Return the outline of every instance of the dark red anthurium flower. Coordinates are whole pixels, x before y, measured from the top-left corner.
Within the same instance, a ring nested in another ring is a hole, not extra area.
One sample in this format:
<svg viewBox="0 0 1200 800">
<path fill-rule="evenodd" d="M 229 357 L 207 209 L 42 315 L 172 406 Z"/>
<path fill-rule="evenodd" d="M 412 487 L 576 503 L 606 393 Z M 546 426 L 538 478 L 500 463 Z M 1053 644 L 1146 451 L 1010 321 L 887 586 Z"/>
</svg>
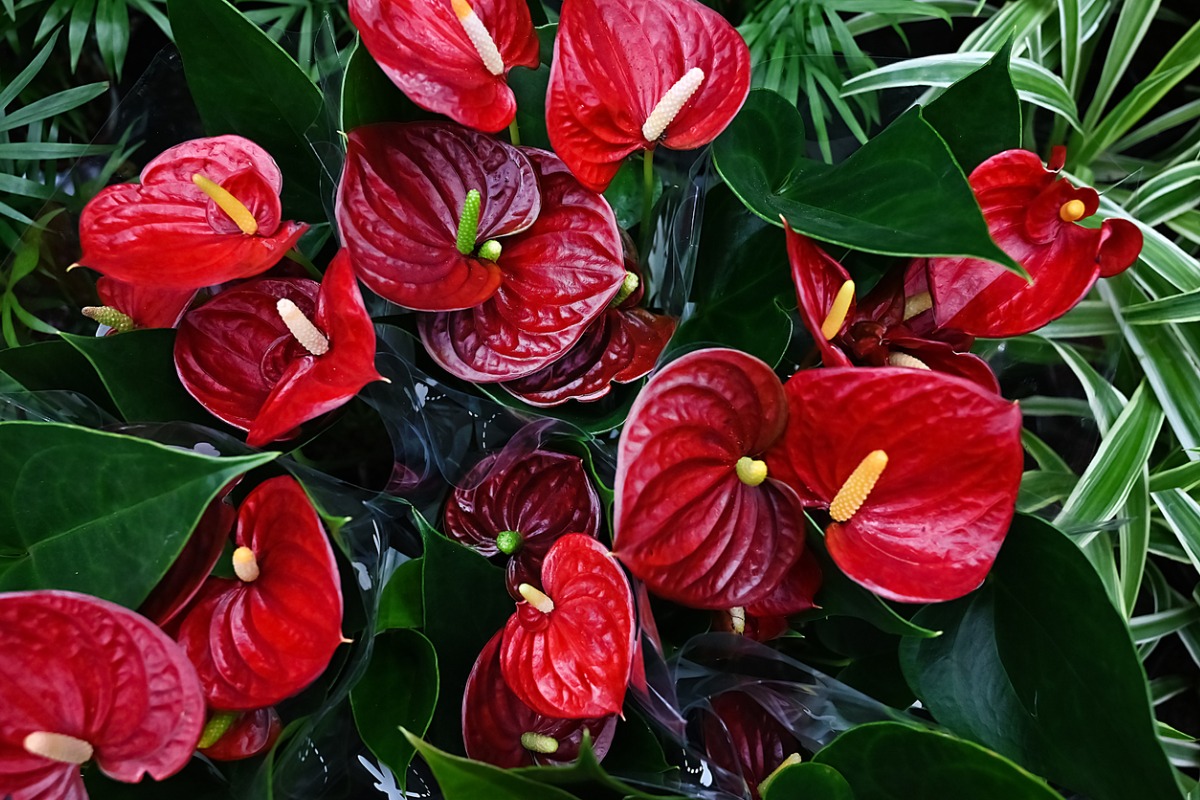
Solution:
<svg viewBox="0 0 1200 800">
<path fill-rule="evenodd" d="M 246 759 L 268 751 L 274 744 L 282 731 L 282 722 L 274 706 L 245 712 L 217 712 L 210 717 L 198 747 L 200 752 L 216 761 L 230 761 Z"/>
<path fill-rule="evenodd" d="M 596 759 L 602 759 L 608 750 L 615 732 L 617 716 L 613 714 L 588 719 L 561 719 L 538 713 L 523 703 L 503 679 L 499 652 L 504 631 L 499 631 L 484 647 L 467 680 L 462 706 L 462 725 L 465 749 L 468 757 L 506 768 L 540 765 L 565 765 L 577 760 L 585 731 L 589 732 Z"/>
<path fill-rule="evenodd" d="M 771 594 L 753 604 L 720 612 L 719 623 L 720 629 L 742 635 L 757 641 L 767 641 L 783 634 L 789 629 L 788 616 L 816 608 L 814 598 L 821 585 L 822 575 L 819 563 L 810 549 L 805 549 L 799 561 Z"/>
<path fill-rule="evenodd" d="M 306 279 L 258 279 L 227 290 L 185 315 L 176 339 L 174 353 L 178 374 L 185 388 L 211 413 L 236 427 L 248 430 L 247 443 L 255 447 L 292 436 L 299 425 L 346 403 L 368 382 L 383 379 L 374 367 L 375 333 L 344 250 L 331 263 L 320 285 Z"/>
<path fill-rule="evenodd" d="M 997 264 L 972 258 L 936 258 L 925 260 L 937 324 L 980 337 L 1008 337 L 1031 332 L 1066 313 L 1085 296 L 1098 277 L 1115 276 L 1135 261 L 1143 244 L 1142 233 L 1131 221 L 1107 218 L 1098 228 L 1086 228 L 1075 223 L 1096 213 L 1099 203 L 1096 191 L 1088 187 L 1077 187 L 1057 175 L 1065 159 L 1065 149 L 1056 147 L 1048 169 L 1034 153 L 1022 150 L 1005 151 L 981 163 L 968 178 L 996 243 L 1028 272 L 1032 284 Z"/>
<path fill-rule="evenodd" d="M 524 149 L 540 181 L 542 208 L 531 228 L 506 239 L 498 263 L 503 278 L 494 295 L 472 309 L 420 316 L 419 333 L 431 356 L 452 375 L 474 382 L 498 382 L 527 376 L 558 360 L 582 337 L 590 324 L 606 310 L 625 280 L 621 240 L 613 212 L 602 196 L 582 186 L 555 155 L 542 150 Z"/>
<path fill-rule="evenodd" d="M 553 544 L 566 533 L 582 533 L 595 538 L 601 523 L 601 504 L 579 457 L 519 445 L 510 447 L 484 458 L 464 477 L 465 488 L 456 488 L 447 502 L 444 518 L 447 535 L 489 557 L 507 555 L 506 581 L 513 598 L 521 599 L 518 588 L 523 582 L 541 588 L 542 562 Z"/>
<path fill-rule="evenodd" d="M 245 138 L 230 135 L 189 141 L 165 151 L 142 169 L 140 184 L 122 184 L 104 189 L 86 205 L 80 220 L 81 258 L 79 263 L 121 281 L 147 287 L 194 289 L 260 274 L 278 262 L 296 243 L 308 225 L 281 219 L 280 193 L 283 177 L 269 153 Z"/>
<path fill-rule="evenodd" d="M 336 216 L 342 239 L 360 278 L 373 292 L 408 309 L 441 311 L 472 308 L 494 295 L 510 265 L 509 237 L 531 227 L 543 206 L 535 167 L 520 149 L 461 126 L 443 123 L 369 125 L 349 132 L 346 161 L 338 191 Z"/>
<path fill-rule="evenodd" d="M 544 368 L 522 378 L 502 383 L 503 388 L 526 403 L 541 407 L 558 405 L 572 399 L 581 402 L 596 401 L 607 395 L 615 384 L 630 383 L 650 373 L 674 332 L 677 322 L 671 317 L 653 313 L 638 306 L 644 294 L 644 286 L 631 242 L 625 242 L 626 278 L 617 296 L 602 315 L 591 324 L 577 343 L 561 358 Z"/>
<path fill-rule="evenodd" d="M 657 595 L 691 607 L 724 610 L 759 601 L 772 593 L 801 556 L 804 543 L 803 512 L 795 492 L 769 472 L 761 455 L 781 436 L 788 421 L 788 405 L 780 382 L 768 365 L 749 355 L 734 350 L 710 349 L 693 352 L 667 365 L 650 380 L 633 406 L 620 439 L 616 480 L 614 551 L 619 559 Z"/>
<path fill-rule="evenodd" d="M 730 782 L 729 789 L 739 793 L 748 788 L 752 798 L 759 799 L 759 785 L 791 757 L 798 755 L 801 748 L 799 741 L 778 719 L 747 693 L 739 691 L 727 691 L 710 699 L 711 711 L 704 717 L 702 727 L 705 749 L 714 763 L 725 771 L 726 775 L 718 777 L 718 782 Z M 746 787 L 733 783 L 740 776 Z"/>
<path fill-rule="evenodd" d="M 349 0 L 350 16 L 369 52 L 392 81 L 417 105 L 480 131 L 495 133 L 508 126 L 516 116 L 516 99 L 505 78 L 513 65 L 536 69 L 539 63 L 539 44 L 526 3 L 519 0 Z"/>
<path fill-rule="evenodd" d="M 890 271 L 860 303 L 856 298 L 854 284 L 846 270 L 811 240 L 791 229 L 784 220 L 788 254 L 796 289 L 801 319 L 820 350 L 824 366 L 894 366 L 933 370 L 963 377 L 995 392 L 999 391 L 997 380 L 985 361 L 967 352 L 975 339 L 961 332 L 936 326 L 927 311 L 931 302 L 923 271 Z"/>
<path fill-rule="evenodd" d="M 210 707 L 221 710 L 251 710 L 270 706 L 304 689 L 324 671 L 341 641 L 342 597 L 335 558 L 314 508 L 297 481 L 283 475 L 260 484 L 246 498 L 238 510 L 233 564 L 237 579 L 209 578 L 181 623 L 177 638 L 196 668 Z"/>
<path fill-rule="evenodd" d="M 98 307 L 84 307 L 81 313 L 119 333 L 134 329 L 157 328 L 173 328 L 177 326 L 185 311 L 197 294 L 199 289 L 177 289 L 128 283 L 103 276 L 97 280 L 96 286 L 102 305 Z"/>
<path fill-rule="evenodd" d="M 891 368 L 827 368 L 797 372 L 785 385 L 789 416 L 787 429 L 764 457 L 771 472 L 794 488 L 805 506 L 828 508 L 832 521 L 826 529 L 826 545 L 832 558 L 847 576 L 879 595 L 903 602 L 937 602 L 957 598 L 976 588 L 986 576 L 1003 541 L 1012 516 L 1022 468 L 1021 415 L 1018 406 L 966 380 L 936 372 Z"/>
<path fill-rule="evenodd" d="M 693 0 L 564 0 L 546 98 L 547 127 L 552 146 L 583 185 L 603 192 L 618 170 L 622 159 L 639 150 L 650 150 L 658 145 L 681 150 L 695 149 L 712 141 L 733 119 L 748 95 L 751 75 L 749 51 L 742 37 L 720 14 Z"/>
<path fill-rule="evenodd" d="M 632 592 L 627 578 L 608 550 L 594 538 L 580 534 L 570 534 L 557 540 L 543 562 L 542 581 L 544 592 L 524 583 L 519 587 L 524 599 L 504 628 L 499 660 L 504 680 L 519 699 L 537 713 L 560 718 L 593 718 L 621 712 L 635 649 L 635 619 Z"/>
<path fill-rule="evenodd" d="M 116 780 L 135 784 L 147 774 L 160 781 L 178 772 L 190 759 L 204 723 L 204 700 L 195 670 L 175 643 L 148 620 L 129 610 L 97 598 L 65 591 L 32 591 L 0 594 L 0 792 L 17 800 L 87 800 L 79 765 L 94 760 L 103 773 Z"/>
</svg>

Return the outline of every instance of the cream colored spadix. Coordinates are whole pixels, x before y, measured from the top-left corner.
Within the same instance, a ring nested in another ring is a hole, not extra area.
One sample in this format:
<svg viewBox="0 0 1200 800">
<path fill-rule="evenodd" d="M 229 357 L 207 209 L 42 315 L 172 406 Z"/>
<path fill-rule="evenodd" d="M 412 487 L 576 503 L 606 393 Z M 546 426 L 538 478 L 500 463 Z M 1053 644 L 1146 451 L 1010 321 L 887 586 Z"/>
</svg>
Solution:
<svg viewBox="0 0 1200 800">
<path fill-rule="evenodd" d="M 821 334 L 827 340 L 834 339 L 844 323 L 855 294 L 855 285 L 853 281 L 846 281 L 840 288 L 824 321 L 821 326 Z"/>
<path fill-rule="evenodd" d="M 518 591 L 521 595 L 529 604 L 542 613 L 549 614 L 554 610 L 554 603 L 547 595 L 535 587 L 527 583 L 523 583 L 518 586 Z"/>
<path fill-rule="evenodd" d="M 768 470 L 765 461 L 753 459 L 747 456 L 743 456 L 735 463 L 735 471 L 742 483 L 752 487 L 760 485 L 767 478 Z"/>
<path fill-rule="evenodd" d="M 521 735 L 520 740 L 522 747 L 529 751 L 541 754 L 554 754 L 559 748 L 559 744 L 557 740 L 550 736 L 533 732 L 526 732 Z"/>
<path fill-rule="evenodd" d="M 494 40 L 467 0 L 452 0 L 452 6 L 459 21 L 471 42 L 475 48 L 489 73 L 495 76 L 503 75 L 505 71 L 505 66 Z"/>
<path fill-rule="evenodd" d="M 1074 222 L 1084 217 L 1087 208 L 1082 200 L 1074 199 L 1063 204 L 1060 208 L 1059 217 L 1066 222 Z"/>
<path fill-rule="evenodd" d="M 91 744 L 81 739 L 64 734 L 40 731 L 28 734 L 24 739 L 23 746 L 28 753 L 58 762 L 73 764 L 83 764 L 93 757 L 93 748 Z"/>
<path fill-rule="evenodd" d="M 312 355 L 321 356 L 329 351 L 329 341 L 321 332 L 290 299 L 282 298 L 277 301 L 277 310 L 282 320 L 296 340 Z"/>
<path fill-rule="evenodd" d="M 244 234 L 252 235 L 258 232 L 258 223 L 251 211 L 239 200 L 228 191 L 210 179 L 196 172 L 192 177 L 193 183 L 215 202 L 220 209 L 225 212 Z"/>
<path fill-rule="evenodd" d="M 919 359 L 913 356 L 904 353 L 894 352 L 888 355 L 887 361 L 888 365 L 896 367 L 904 367 L 923 370 L 930 370 L 929 366 Z"/>
<path fill-rule="evenodd" d="M 746 612 L 744 607 L 734 607 L 729 610 L 731 621 L 732 632 L 739 635 L 743 635 L 745 631 L 746 621 Z"/>
<path fill-rule="evenodd" d="M 888 455 L 882 450 L 874 450 L 863 459 L 843 484 L 830 505 L 830 515 L 835 521 L 844 523 L 850 520 L 868 498 L 878 479 L 888 464 Z"/>
<path fill-rule="evenodd" d="M 691 68 L 663 95 L 642 127 L 642 133 L 647 142 L 656 142 L 679 113 L 683 106 L 700 87 L 706 76 L 701 68 Z"/>
<path fill-rule="evenodd" d="M 933 304 L 931 294 L 927 291 L 906 298 L 905 303 L 903 319 L 906 321 L 931 308 Z"/>
<path fill-rule="evenodd" d="M 242 546 L 235 549 L 232 555 L 232 563 L 234 571 L 237 577 L 244 582 L 252 582 L 259 577 L 260 571 L 255 554 L 250 548 Z"/>
</svg>

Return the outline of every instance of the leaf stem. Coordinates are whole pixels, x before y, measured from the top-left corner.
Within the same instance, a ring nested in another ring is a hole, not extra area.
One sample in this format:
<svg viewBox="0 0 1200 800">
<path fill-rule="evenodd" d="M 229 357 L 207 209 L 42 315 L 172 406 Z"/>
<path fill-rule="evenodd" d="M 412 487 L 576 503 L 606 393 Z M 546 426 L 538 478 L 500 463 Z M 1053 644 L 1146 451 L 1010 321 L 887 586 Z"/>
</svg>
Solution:
<svg viewBox="0 0 1200 800">
<path fill-rule="evenodd" d="M 512 145 L 517 146 L 521 145 L 518 122 L 515 116 L 508 129 L 510 137 L 510 141 Z"/>
</svg>

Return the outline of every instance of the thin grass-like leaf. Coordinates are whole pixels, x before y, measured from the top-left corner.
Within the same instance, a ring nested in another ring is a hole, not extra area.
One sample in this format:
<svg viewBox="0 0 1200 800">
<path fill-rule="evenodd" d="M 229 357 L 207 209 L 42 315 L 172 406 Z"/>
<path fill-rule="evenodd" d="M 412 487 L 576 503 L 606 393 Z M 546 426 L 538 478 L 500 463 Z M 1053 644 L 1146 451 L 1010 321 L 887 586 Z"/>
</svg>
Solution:
<svg viewBox="0 0 1200 800">
<path fill-rule="evenodd" d="M 1129 622 L 1130 631 L 1136 643 L 1141 644 L 1176 632 L 1192 624 L 1200 621 L 1200 607 L 1193 604 L 1132 618 Z"/>
<path fill-rule="evenodd" d="M 1032 513 L 1055 503 L 1062 502 L 1073 490 L 1078 480 L 1077 476 L 1069 472 L 1050 472 L 1043 470 L 1023 472 L 1016 504 L 1017 510 L 1021 513 Z"/>
<path fill-rule="evenodd" d="M 1058 0 L 1058 15 L 1061 34 L 1061 56 L 1062 74 L 1068 91 L 1074 96 L 1079 84 L 1081 53 L 1083 41 L 1083 24 L 1080 0 Z"/>
<path fill-rule="evenodd" d="M 1036 30 L 1055 12 L 1056 6 L 1054 0 L 1022 0 L 1024 1 L 1006 3 L 1000 12 L 967 36 L 960 50 L 965 51 L 973 50 L 994 52 L 999 50 L 1010 39 L 1013 43 L 1013 55 L 1016 56 L 1024 52 L 1027 37 Z"/>
<path fill-rule="evenodd" d="M 1196 269 L 1195 260 L 1175 244 L 1156 230 L 1129 217 L 1123 209 L 1102 194 L 1100 205 L 1101 215 L 1105 217 L 1120 217 L 1129 219 L 1141 229 L 1144 239 L 1143 248 L 1139 256 L 1139 262 L 1180 290 L 1185 292 L 1200 289 L 1200 270 Z"/>
<path fill-rule="evenodd" d="M 1038 335 L 1048 339 L 1069 339 L 1111 335 L 1120 331 L 1108 305 L 1100 301 L 1086 300 L 1081 302 L 1067 314 L 1038 330 Z"/>
<path fill-rule="evenodd" d="M 1102 439 L 1099 449 L 1055 519 L 1055 525 L 1077 525 L 1083 523 L 1102 523 L 1114 518 L 1144 470 L 1164 419 L 1163 413 L 1150 389 L 1143 382 Z"/>
<path fill-rule="evenodd" d="M 1102 435 L 1107 435 L 1111 425 L 1126 406 L 1126 400 L 1122 394 L 1096 372 L 1092 366 L 1080 354 L 1076 348 L 1060 342 L 1051 342 L 1052 345 L 1062 359 L 1072 370 L 1079 379 L 1100 431 Z"/>
<path fill-rule="evenodd" d="M 57 27 L 72 9 L 75 0 L 56 0 L 44 12 L 34 39 L 35 43 L 39 42 L 53 31 L 57 37 Z"/>
<path fill-rule="evenodd" d="M 64 90 L 29 104 L 11 114 L 0 114 L 0 130 L 11 130 L 31 123 L 38 120 L 48 119 L 79 107 L 107 91 L 108 83 L 98 82 Z"/>
<path fill-rule="evenodd" d="M 128 11 L 125 0 L 98 0 L 95 19 L 95 34 L 101 55 L 110 73 L 120 78 L 128 49 L 130 30 Z"/>
<path fill-rule="evenodd" d="M 1079 398 L 1044 396 L 1034 395 L 1020 400 L 1020 407 L 1023 414 L 1032 417 L 1059 416 L 1066 416 L 1082 418 L 1092 418 L 1092 411 L 1087 401 Z"/>
<path fill-rule="evenodd" d="M 1109 149 L 1113 152 L 1121 152 L 1181 125 L 1189 123 L 1200 118 L 1200 100 L 1194 100 L 1166 111 L 1161 115 L 1135 128 L 1121 138 Z"/>
<path fill-rule="evenodd" d="M 95 9 L 96 0 L 75 0 L 68 26 L 68 37 L 70 56 L 70 62 L 72 73 L 76 70 L 87 35 L 90 30 Z"/>
<path fill-rule="evenodd" d="M 1200 459 L 1171 469 L 1161 471 L 1151 475 L 1149 487 L 1151 492 L 1162 492 L 1174 489 L 1180 489 L 1186 492 L 1191 490 L 1200 485 Z"/>
<path fill-rule="evenodd" d="M 47 159 L 74 158 L 91 155 L 105 154 L 113 150 L 113 145 L 103 145 L 31 141 L 32 142 L 0 143 L 0 158 L 22 161 L 39 161 Z"/>
<path fill-rule="evenodd" d="M 1066 473 L 1073 474 L 1071 469 L 1054 448 L 1047 444 L 1029 430 L 1023 429 L 1021 433 L 1022 446 L 1037 463 L 1040 469 L 1051 472 Z"/>
<path fill-rule="evenodd" d="M 5 87 L 0 92 L 0 110 L 6 108 L 30 83 L 38 74 L 48 59 L 57 40 L 58 33 L 57 31 L 35 56 L 33 60 Z"/>
<path fill-rule="evenodd" d="M 1149 551 L 1151 518 L 1151 503 L 1149 491 L 1149 468 L 1144 464 L 1137 474 L 1120 516 L 1124 521 L 1118 531 L 1118 572 L 1120 576 L 1122 606 L 1125 616 L 1131 616 L 1139 597 Z"/>
<path fill-rule="evenodd" d="M 1134 204 L 1128 207 L 1129 212 L 1148 226 L 1155 226 L 1189 209 L 1193 209 L 1200 200 L 1200 162 L 1192 162 L 1169 168 L 1150 178 L 1139 187 Z"/>
<path fill-rule="evenodd" d="M 1124 0 L 1094 93 L 1084 118 L 1084 129 L 1089 130 L 1094 128 L 1145 36 L 1162 0 Z"/>
<path fill-rule="evenodd" d="M 1200 289 L 1192 292 L 1185 293 L 1126 307 L 1122 313 L 1126 323 L 1132 325 L 1154 325 L 1200 321 Z"/>
<path fill-rule="evenodd" d="M 1200 504 L 1182 489 L 1172 489 L 1162 492 L 1152 492 L 1152 497 L 1162 514 L 1164 519 L 1195 568 L 1200 571 Z"/>
</svg>

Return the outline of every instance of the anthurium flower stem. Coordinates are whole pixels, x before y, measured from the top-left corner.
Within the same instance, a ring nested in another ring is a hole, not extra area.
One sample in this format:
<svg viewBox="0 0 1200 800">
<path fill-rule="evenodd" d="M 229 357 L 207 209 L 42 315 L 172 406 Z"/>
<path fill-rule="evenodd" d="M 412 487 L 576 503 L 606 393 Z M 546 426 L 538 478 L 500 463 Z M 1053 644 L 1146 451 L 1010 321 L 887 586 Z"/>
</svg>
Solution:
<svg viewBox="0 0 1200 800">
<path fill-rule="evenodd" d="M 515 117 L 509 127 L 510 143 L 514 146 L 520 146 L 520 139 L 519 126 L 516 118 Z"/>
<path fill-rule="evenodd" d="M 646 149 L 643 154 L 643 209 L 641 225 L 642 235 L 642 252 L 648 252 L 649 245 L 654 241 L 650 228 L 653 206 L 653 199 L 654 177 L 653 161 L 654 149 Z"/>
</svg>

